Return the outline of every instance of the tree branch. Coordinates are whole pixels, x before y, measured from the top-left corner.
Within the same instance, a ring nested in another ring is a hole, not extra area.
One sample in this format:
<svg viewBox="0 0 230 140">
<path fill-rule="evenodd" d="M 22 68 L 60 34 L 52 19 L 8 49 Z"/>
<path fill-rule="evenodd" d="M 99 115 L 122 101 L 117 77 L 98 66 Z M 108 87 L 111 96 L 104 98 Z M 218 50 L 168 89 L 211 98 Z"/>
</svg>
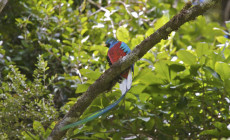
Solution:
<svg viewBox="0 0 230 140">
<path fill-rule="evenodd" d="M 7 4 L 8 0 L 0 0 L 0 14 L 1 12 L 5 6 Z"/>
<path fill-rule="evenodd" d="M 155 45 L 161 41 L 163 39 L 167 39 L 169 35 L 172 31 L 177 31 L 180 26 L 189 21 L 194 20 L 197 16 L 201 15 L 216 4 L 220 0 L 207 0 L 207 1 L 198 5 L 192 7 L 191 3 L 187 3 L 183 9 L 169 21 L 164 25 L 134 48 L 132 52 L 115 63 L 98 78 L 88 89 L 78 100 L 70 110 L 65 116 L 63 119 L 58 122 L 52 132 L 48 138 L 48 140 L 57 140 L 64 136 L 67 130 L 63 131 L 60 131 L 60 127 L 61 128 L 66 125 L 74 122 L 77 121 L 82 114 L 95 98 L 100 94 L 104 92 L 110 88 L 113 80 L 114 79 L 121 73 L 142 57 Z"/>
</svg>

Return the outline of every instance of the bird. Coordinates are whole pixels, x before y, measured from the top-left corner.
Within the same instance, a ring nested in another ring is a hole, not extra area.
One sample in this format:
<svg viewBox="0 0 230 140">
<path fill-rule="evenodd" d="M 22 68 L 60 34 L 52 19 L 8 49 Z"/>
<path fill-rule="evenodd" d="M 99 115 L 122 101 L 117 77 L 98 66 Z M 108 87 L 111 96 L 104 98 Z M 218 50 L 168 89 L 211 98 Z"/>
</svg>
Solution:
<svg viewBox="0 0 230 140">
<path fill-rule="evenodd" d="M 104 114 L 113 108 L 120 103 L 121 100 L 125 97 L 126 93 L 130 90 L 132 83 L 132 72 L 134 72 L 134 65 L 132 65 L 119 76 L 119 80 L 120 88 L 122 94 L 119 99 L 110 105 L 105 108 L 98 111 L 92 114 L 84 119 L 71 124 L 65 126 L 61 128 L 62 131 L 85 123 L 94 119 Z M 119 41 L 114 38 L 108 38 L 106 42 L 106 47 L 110 48 L 109 49 L 107 55 L 107 60 L 110 66 L 117 61 L 131 52 L 131 51 L 127 44 L 121 41 Z"/>
<path fill-rule="evenodd" d="M 121 58 L 125 56 L 131 52 L 131 51 L 127 44 L 121 41 L 119 41 L 113 38 L 109 38 L 106 42 L 106 45 L 109 49 L 107 55 L 107 61 L 108 61 L 110 66 L 114 63 L 118 61 Z M 131 67 L 120 75 L 120 89 L 122 93 L 122 95 L 126 93 L 131 87 L 132 81 L 132 72 L 134 72 L 134 66 L 132 65 Z"/>
</svg>

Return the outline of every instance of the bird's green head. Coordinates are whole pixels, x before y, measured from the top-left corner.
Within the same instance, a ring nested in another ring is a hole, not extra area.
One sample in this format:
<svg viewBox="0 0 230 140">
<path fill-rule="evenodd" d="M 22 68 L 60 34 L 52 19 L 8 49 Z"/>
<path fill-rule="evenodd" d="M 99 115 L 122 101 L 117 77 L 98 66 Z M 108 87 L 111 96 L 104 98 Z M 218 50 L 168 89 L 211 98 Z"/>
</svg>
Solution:
<svg viewBox="0 0 230 140">
<path fill-rule="evenodd" d="M 106 43 L 106 47 L 110 47 L 110 45 L 117 41 L 117 40 L 113 38 L 109 38 L 108 40 L 107 38 L 105 45 Z"/>
</svg>

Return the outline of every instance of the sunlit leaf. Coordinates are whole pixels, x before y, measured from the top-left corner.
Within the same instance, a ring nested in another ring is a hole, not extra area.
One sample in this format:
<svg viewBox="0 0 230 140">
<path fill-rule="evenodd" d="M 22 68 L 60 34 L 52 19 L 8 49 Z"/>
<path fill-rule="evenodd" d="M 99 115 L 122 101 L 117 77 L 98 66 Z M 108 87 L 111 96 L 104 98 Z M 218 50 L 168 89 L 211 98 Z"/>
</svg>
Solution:
<svg viewBox="0 0 230 140">
<path fill-rule="evenodd" d="M 156 69 L 157 74 L 163 79 L 165 79 L 169 81 L 170 81 L 169 71 L 168 64 L 163 61 L 158 61 L 160 62 L 155 63 L 155 65 L 154 65 Z"/>
<path fill-rule="evenodd" d="M 143 93 L 139 95 L 139 97 L 142 103 L 143 102 L 144 103 L 149 99 L 150 95 L 146 93 Z"/>
<path fill-rule="evenodd" d="M 155 25 L 154 29 L 155 31 L 165 24 L 167 21 L 168 23 L 169 18 L 168 17 L 164 15 L 165 16 L 163 16 L 157 20 L 157 22 L 153 25 Z"/>
<path fill-rule="evenodd" d="M 142 71 L 138 77 L 138 80 L 144 83 L 149 84 L 162 84 L 163 82 L 163 80 L 156 76 L 152 71 L 148 69 L 146 69 L 142 70 Z"/>
<path fill-rule="evenodd" d="M 137 44 L 142 43 L 140 42 L 144 40 L 144 36 L 142 35 L 136 35 L 136 37 L 134 38 L 132 38 L 131 43 L 132 44 L 131 49 L 135 47 L 137 46 L 135 45 L 139 45 Z"/>
<path fill-rule="evenodd" d="M 215 66 L 215 69 L 216 71 L 220 76 L 222 80 L 229 79 L 230 77 L 230 72 L 229 74 L 230 68 L 230 66 L 228 64 L 221 62 L 217 62 Z"/>
<path fill-rule="evenodd" d="M 75 92 L 76 93 L 83 93 L 87 90 L 90 85 L 88 84 L 78 84 L 77 89 Z"/>
<path fill-rule="evenodd" d="M 33 124 L 33 129 L 36 131 L 41 133 L 42 134 L 46 133 L 45 132 L 45 130 L 40 122 L 36 121 L 34 121 Z"/>
<path fill-rule="evenodd" d="M 101 73 L 97 70 L 93 71 L 88 69 L 81 69 L 80 72 L 82 75 L 90 79 L 95 80 L 98 78 L 99 78 L 100 74 Z"/>
<path fill-rule="evenodd" d="M 150 28 L 146 31 L 145 35 L 146 39 L 148 37 L 153 33 L 154 33 L 154 28 Z"/>
<path fill-rule="evenodd" d="M 216 37 L 216 38 L 219 43 L 225 44 L 227 40 L 228 42 L 228 39 L 223 36 L 220 36 Z"/>
<path fill-rule="evenodd" d="M 196 52 L 198 57 L 200 57 L 204 55 L 207 55 L 209 53 L 209 49 L 208 44 L 204 43 L 199 43 L 196 47 Z"/>
<path fill-rule="evenodd" d="M 177 54 L 178 58 L 184 62 L 185 63 L 190 65 L 195 64 L 196 64 L 196 57 L 191 53 L 185 50 L 181 50 L 177 52 Z"/>
<path fill-rule="evenodd" d="M 126 43 L 128 43 L 129 39 L 129 31 L 124 27 L 122 26 L 118 28 L 116 32 L 117 39 L 120 41 L 122 41 Z"/>
<path fill-rule="evenodd" d="M 22 134 L 23 135 L 25 139 L 30 140 L 38 140 L 39 138 L 35 136 L 30 132 L 27 132 L 23 131 Z"/>
</svg>

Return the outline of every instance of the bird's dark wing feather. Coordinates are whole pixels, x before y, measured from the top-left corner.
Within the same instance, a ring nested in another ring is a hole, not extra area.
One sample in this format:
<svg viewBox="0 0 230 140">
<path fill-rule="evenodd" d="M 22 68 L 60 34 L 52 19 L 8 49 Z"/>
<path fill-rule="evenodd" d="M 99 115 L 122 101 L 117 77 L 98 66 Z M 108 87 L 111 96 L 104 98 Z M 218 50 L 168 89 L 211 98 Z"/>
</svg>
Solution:
<svg viewBox="0 0 230 140">
<path fill-rule="evenodd" d="M 112 64 L 108 56 L 107 55 L 107 60 L 109 64 L 110 67 Z"/>
</svg>

